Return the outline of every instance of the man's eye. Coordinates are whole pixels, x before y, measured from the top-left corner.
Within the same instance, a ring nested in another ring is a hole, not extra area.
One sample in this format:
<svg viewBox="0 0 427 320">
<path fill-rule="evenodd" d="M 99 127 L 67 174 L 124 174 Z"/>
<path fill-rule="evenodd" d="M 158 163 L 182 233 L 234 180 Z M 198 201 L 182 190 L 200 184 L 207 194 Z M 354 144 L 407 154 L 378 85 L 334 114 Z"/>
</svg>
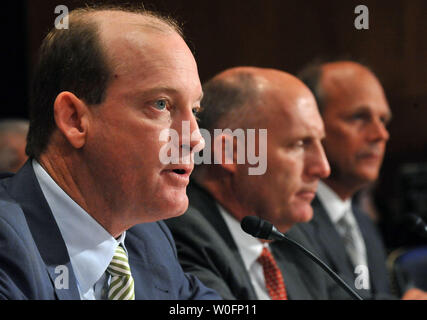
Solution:
<svg viewBox="0 0 427 320">
<path fill-rule="evenodd" d="M 167 105 L 167 101 L 162 99 L 163 100 L 159 100 L 155 101 L 154 105 L 156 109 L 161 110 L 162 110 L 166 109 Z"/>
<path fill-rule="evenodd" d="M 361 113 L 357 113 L 351 116 L 352 120 L 368 120 L 370 116 L 368 115 L 370 114 Z"/>
<path fill-rule="evenodd" d="M 200 120 L 198 116 L 199 116 L 203 109 L 202 107 L 196 107 L 192 109 L 192 112 L 194 116 L 197 120 Z"/>
<path fill-rule="evenodd" d="M 294 147 L 299 148 L 303 147 L 305 146 L 305 142 L 303 140 L 299 140 L 293 143 L 293 145 Z"/>
</svg>

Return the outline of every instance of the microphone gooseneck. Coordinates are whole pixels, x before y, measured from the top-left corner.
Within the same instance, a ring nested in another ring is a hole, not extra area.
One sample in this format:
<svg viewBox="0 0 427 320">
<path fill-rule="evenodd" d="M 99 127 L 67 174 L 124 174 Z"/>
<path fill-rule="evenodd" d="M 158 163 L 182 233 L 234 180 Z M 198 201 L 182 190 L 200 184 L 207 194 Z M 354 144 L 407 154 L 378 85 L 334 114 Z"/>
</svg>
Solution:
<svg viewBox="0 0 427 320">
<path fill-rule="evenodd" d="M 315 262 L 337 283 L 353 298 L 357 300 L 363 300 L 360 296 L 337 275 L 334 271 L 315 255 L 307 249 L 295 241 L 291 239 L 276 229 L 271 223 L 260 218 L 256 216 L 247 216 L 243 218 L 241 224 L 241 228 L 247 233 L 257 238 L 269 240 L 285 240 L 290 244 L 297 248 Z"/>
</svg>

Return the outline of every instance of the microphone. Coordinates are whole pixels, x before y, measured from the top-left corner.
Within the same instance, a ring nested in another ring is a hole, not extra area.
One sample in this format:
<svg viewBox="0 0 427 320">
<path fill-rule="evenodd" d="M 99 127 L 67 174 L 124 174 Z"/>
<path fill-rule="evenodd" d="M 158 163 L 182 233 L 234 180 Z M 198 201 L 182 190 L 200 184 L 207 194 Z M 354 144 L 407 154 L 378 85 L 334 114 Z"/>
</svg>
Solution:
<svg viewBox="0 0 427 320">
<path fill-rule="evenodd" d="M 408 220 L 410 224 L 410 230 L 414 232 L 418 235 L 423 237 L 427 237 L 427 225 L 422 218 L 417 215 L 413 214 L 409 214 L 407 217 Z"/>
<path fill-rule="evenodd" d="M 356 300 L 363 300 L 360 296 L 337 275 L 334 271 L 315 255 L 304 247 L 298 243 L 288 237 L 276 229 L 273 224 L 256 216 L 247 216 L 242 219 L 241 224 L 241 228 L 247 233 L 257 238 L 268 240 L 284 240 L 300 250 L 301 251 L 320 266 L 328 275 L 346 291 L 350 296 Z"/>
</svg>

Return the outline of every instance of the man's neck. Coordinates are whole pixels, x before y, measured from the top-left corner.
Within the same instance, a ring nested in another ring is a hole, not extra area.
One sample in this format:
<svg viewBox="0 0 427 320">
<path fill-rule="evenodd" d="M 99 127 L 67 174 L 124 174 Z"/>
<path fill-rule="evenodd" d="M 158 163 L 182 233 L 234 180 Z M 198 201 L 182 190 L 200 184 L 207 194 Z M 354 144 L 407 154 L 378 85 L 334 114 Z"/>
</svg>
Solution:
<svg viewBox="0 0 427 320">
<path fill-rule="evenodd" d="M 231 182 L 229 179 L 220 180 L 216 179 L 205 179 L 202 181 L 197 181 L 200 185 L 204 187 L 223 208 L 239 222 L 246 216 L 254 213 L 244 207 L 244 204 L 236 198 L 236 194 L 233 190 Z"/>
<path fill-rule="evenodd" d="M 127 227 L 123 226 L 115 220 L 113 211 L 104 200 L 102 196 L 102 192 L 97 192 L 95 183 L 91 183 L 91 178 L 89 170 L 84 167 L 76 167 L 75 163 L 81 163 L 81 161 L 73 161 L 63 156 L 53 152 L 49 152 L 41 155 L 38 161 L 43 168 L 61 189 L 83 209 L 89 214 L 105 229 L 114 237 L 120 236 Z M 79 181 L 78 177 L 85 177 Z M 86 197 L 83 195 L 90 195 L 90 197 Z M 78 171 L 80 174 L 73 174 Z"/>
<path fill-rule="evenodd" d="M 331 179 L 325 179 L 321 181 L 325 184 L 330 188 L 337 194 L 340 199 L 344 201 L 350 199 L 357 192 L 358 188 L 354 187 L 353 188 L 350 184 L 342 183 L 338 181 Z"/>
</svg>

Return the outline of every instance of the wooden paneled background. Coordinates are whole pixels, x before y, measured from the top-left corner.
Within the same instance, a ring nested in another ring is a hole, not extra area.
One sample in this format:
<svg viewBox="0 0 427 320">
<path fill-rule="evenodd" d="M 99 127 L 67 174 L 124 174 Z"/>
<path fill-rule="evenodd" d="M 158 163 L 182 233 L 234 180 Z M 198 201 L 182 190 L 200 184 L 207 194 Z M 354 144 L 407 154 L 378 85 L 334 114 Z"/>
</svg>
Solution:
<svg viewBox="0 0 427 320">
<path fill-rule="evenodd" d="M 357 60 L 370 66 L 382 81 L 394 116 L 389 128 L 391 137 L 380 180 L 375 191 L 380 210 L 380 223 L 389 220 L 403 210 L 397 203 L 400 193 L 397 173 L 400 166 L 406 163 L 427 163 L 427 0 L 417 0 L 318 1 L 300 0 L 148 0 L 143 2 L 146 8 L 168 13 L 184 22 L 184 31 L 198 61 L 200 77 L 203 82 L 225 68 L 240 65 L 251 65 L 275 68 L 294 73 L 314 59 L 331 60 L 344 58 Z M 1 90 L 2 103 L 1 117 L 13 116 L 27 117 L 28 85 L 38 48 L 43 37 L 52 26 L 55 19 L 54 7 L 65 4 L 70 10 L 85 3 L 116 3 L 120 1 L 20 0 L 1 5 L 8 18 L 2 21 L 3 47 L 3 84 Z M 354 26 L 355 6 L 365 4 L 369 10 L 369 30 L 356 30 Z M 384 232 L 389 232 L 386 225 Z M 142 1 L 126 1 L 138 3 Z"/>
</svg>

